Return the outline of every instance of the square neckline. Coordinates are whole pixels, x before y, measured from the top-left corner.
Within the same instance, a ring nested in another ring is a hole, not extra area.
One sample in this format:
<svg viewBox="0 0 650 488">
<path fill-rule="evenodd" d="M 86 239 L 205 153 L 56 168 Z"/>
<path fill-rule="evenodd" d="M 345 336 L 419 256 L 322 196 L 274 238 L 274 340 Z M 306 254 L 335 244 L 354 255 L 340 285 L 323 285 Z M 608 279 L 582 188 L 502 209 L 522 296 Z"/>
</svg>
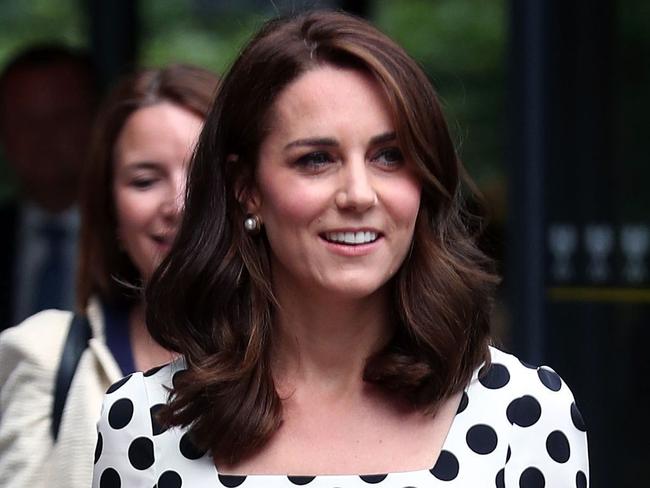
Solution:
<svg viewBox="0 0 650 488">
<path fill-rule="evenodd" d="M 323 478 L 331 480 L 337 478 L 345 479 L 354 478 L 368 478 L 370 483 L 378 483 L 372 479 L 385 478 L 389 475 L 398 475 L 402 476 L 417 475 L 424 473 L 431 473 L 440 459 L 442 453 L 445 451 L 449 452 L 448 447 L 449 440 L 453 431 L 457 430 L 457 421 L 459 414 L 464 411 L 464 403 L 468 397 L 468 392 L 470 388 L 478 379 L 478 375 L 485 364 L 483 361 L 474 371 L 470 380 L 463 389 L 451 423 L 448 428 L 443 441 L 436 457 L 430 467 L 400 471 L 391 471 L 368 473 L 334 473 L 312 474 L 270 473 L 252 473 L 248 474 L 236 473 L 220 473 L 217 466 L 213 461 L 213 457 L 208 455 L 209 451 L 204 457 L 211 466 L 216 476 L 220 478 L 242 479 L 255 479 L 261 481 L 265 479 L 276 479 L 280 478 L 295 479 L 298 481 L 310 479 Z"/>
</svg>

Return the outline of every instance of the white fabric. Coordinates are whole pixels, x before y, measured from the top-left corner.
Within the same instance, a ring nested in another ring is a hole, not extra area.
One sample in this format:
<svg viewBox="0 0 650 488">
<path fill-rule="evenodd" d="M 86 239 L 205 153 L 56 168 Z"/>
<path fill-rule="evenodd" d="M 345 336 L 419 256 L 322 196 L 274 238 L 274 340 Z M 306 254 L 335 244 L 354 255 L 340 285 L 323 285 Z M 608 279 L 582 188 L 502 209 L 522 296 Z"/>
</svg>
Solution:
<svg viewBox="0 0 650 488">
<path fill-rule="evenodd" d="M 281 475 L 224 476 L 219 474 L 210 452 L 201 453 L 189 443 L 186 429 L 174 428 L 161 432 L 151 414 L 152 407 L 165 402 L 175 374 L 185 368 L 181 359 L 154 373 L 136 373 L 112 386 L 105 398 L 99 423 L 100 442 L 97 447 L 93 487 L 122 486 L 132 488 L 191 487 L 294 488 L 297 484 L 308 488 L 395 487 L 446 487 L 569 488 L 587 488 L 588 481 L 587 438 L 570 389 L 551 368 L 530 368 L 513 356 L 492 348 L 492 367 L 483 374 L 477 369 L 464 395 L 440 454 L 432 453 L 431 465 L 417 471 L 371 475 L 316 475 L 312 477 Z"/>
<path fill-rule="evenodd" d="M 71 312 L 50 310 L 39 313 L 0 334 L 0 487 L 5 488 L 33 488 L 48 487 L 85 488 L 90 485 L 92 476 L 92 458 L 96 437 L 96 422 L 99 415 L 102 397 L 107 387 L 122 375 L 117 364 L 104 344 L 102 311 L 98 303 L 92 302 L 87 312 L 93 333 L 90 346 L 82 355 L 66 401 L 57 443 L 53 446 L 50 428 L 55 376 L 72 316 Z"/>
</svg>

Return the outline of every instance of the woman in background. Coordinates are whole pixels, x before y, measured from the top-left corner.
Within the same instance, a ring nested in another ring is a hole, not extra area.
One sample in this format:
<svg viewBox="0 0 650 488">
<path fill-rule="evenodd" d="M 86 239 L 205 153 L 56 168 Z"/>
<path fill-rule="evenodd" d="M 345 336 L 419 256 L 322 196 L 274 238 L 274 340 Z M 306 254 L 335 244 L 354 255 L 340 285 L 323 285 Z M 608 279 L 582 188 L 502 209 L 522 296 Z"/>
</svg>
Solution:
<svg viewBox="0 0 650 488">
<path fill-rule="evenodd" d="M 92 456 L 102 395 L 110 384 L 122 376 L 168 362 L 175 356 L 153 340 L 145 327 L 143 301 L 139 290 L 169 249 L 179 226 L 188 161 L 219 81 L 213 73 L 192 66 L 174 65 L 165 68 L 142 70 L 121 81 L 106 100 L 97 122 L 80 201 L 82 216 L 78 305 L 88 319 L 92 336 L 77 365 L 66 400 L 56 441 L 52 429 L 52 408 L 55 379 L 72 317 L 72 312 L 53 310 L 41 312 L 0 335 L 0 484 L 3 488 L 44 487 L 88 487 L 92 476 Z"/>
<path fill-rule="evenodd" d="M 106 396 L 100 422 L 93 486 L 138 488 L 195 486 L 236 487 L 457 487 L 585 487 L 588 475 L 586 437 L 571 391 L 551 369 L 525 367 L 517 358 L 490 346 L 490 304 L 496 280 L 488 260 L 477 248 L 471 222 L 463 207 L 463 172 L 434 90 L 422 70 L 400 47 L 365 21 L 341 13 L 313 12 L 268 22 L 246 46 L 222 82 L 192 161 L 185 212 L 176 242 L 150 282 L 147 294 L 147 326 L 158 342 L 182 355 L 169 366 L 122 380 Z"/>
</svg>

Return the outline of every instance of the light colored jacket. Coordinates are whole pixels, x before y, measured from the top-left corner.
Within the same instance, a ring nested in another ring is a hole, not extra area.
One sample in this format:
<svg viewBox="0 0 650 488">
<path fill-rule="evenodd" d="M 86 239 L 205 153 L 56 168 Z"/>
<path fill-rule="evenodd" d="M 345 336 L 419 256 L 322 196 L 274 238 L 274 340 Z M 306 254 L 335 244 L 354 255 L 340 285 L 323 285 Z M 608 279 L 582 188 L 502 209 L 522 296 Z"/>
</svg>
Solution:
<svg viewBox="0 0 650 488">
<path fill-rule="evenodd" d="M 49 487 L 86 488 L 91 485 L 97 425 L 104 391 L 123 374 L 105 344 L 103 316 L 98 301 L 91 301 L 87 312 L 93 336 L 81 357 L 66 400 L 57 442 L 53 444 L 51 433 L 51 418 L 55 378 L 73 313 L 56 310 L 48 310 L 37 314 L 0 334 L 0 488 Z"/>
</svg>

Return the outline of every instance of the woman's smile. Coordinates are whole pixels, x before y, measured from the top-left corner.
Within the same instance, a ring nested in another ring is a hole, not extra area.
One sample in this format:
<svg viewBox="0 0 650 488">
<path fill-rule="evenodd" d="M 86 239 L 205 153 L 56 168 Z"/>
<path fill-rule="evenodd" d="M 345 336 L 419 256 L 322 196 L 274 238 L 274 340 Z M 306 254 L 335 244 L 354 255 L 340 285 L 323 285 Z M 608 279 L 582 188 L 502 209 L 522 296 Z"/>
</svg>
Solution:
<svg viewBox="0 0 650 488">
<path fill-rule="evenodd" d="M 378 232 L 370 230 L 346 230 L 344 231 L 332 231 L 324 233 L 322 237 L 329 242 L 355 246 L 372 243 L 376 241 L 381 236 Z"/>
<path fill-rule="evenodd" d="M 341 228 L 340 230 L 328 231 L 319 234 L 319 237 L 323 240 L 324 244 L 329 251 L 336 255 L 351 258 L 365 256 L 377 251 L 382 242 L 382 233 L 376 229 L 362 228 Z"/>
</svg>

